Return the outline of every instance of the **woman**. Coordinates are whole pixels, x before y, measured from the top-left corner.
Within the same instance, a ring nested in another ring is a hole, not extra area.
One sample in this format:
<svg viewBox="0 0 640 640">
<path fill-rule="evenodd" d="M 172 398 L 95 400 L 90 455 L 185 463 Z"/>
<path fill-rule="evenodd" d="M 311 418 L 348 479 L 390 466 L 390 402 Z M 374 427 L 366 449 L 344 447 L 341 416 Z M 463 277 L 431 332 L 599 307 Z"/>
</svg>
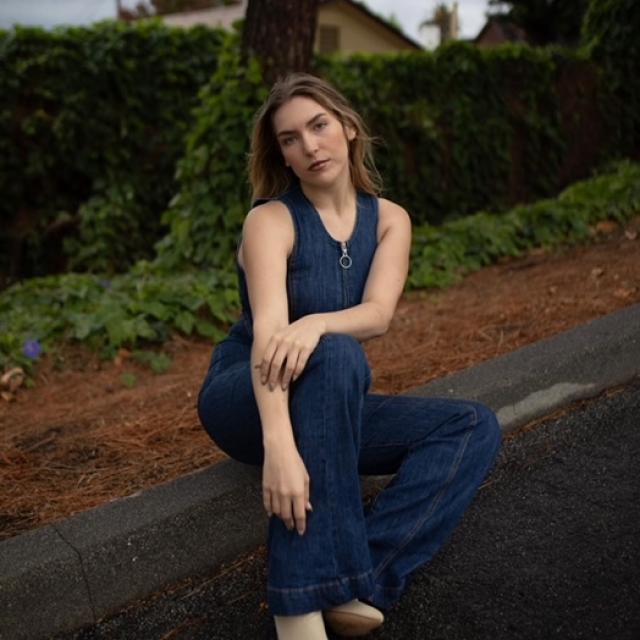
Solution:
<svg viewBox="0 0 640 640">
<path fill-rule="evenodd" d="M 255 119 L 249 168 L 255 203 L 245 220 L 237 257 L 243 316 L 216 347 L 198 399 L 199 416 L 209 435 L 226 454 L 245 463 L 263 466 L 263 504 L 269 516 L 267 597 L 280 640 L 326 639 L 325 622 L 341 635 L 359 636 L 382 624 L 384 611 L 398 601 L 415 569 L 429 561 L 450 535 L 492 465 L 500 445 L 500 430 L 493 412 L 477 403 L 415 397 L 368 394 L 371 372 L 361 342 L 387 332 L 408 273 L 411 232 L 410 217 L 402 207 L 376 195 L 378 188 L 365 126 L 345 98 L 325 81 L 307 74 L 293 74 L 275 84 Z M 366 511 L 361 498 L 359 475 L 396 474 Z"/>
</svg>

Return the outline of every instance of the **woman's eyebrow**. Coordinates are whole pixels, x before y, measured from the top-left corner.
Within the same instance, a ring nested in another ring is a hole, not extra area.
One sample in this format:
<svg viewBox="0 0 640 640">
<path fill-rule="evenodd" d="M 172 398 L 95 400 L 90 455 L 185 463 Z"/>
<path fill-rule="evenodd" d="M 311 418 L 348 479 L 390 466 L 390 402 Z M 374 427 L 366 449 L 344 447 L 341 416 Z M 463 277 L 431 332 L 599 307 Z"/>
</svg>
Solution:
<svg viewBox="0 0 640 640">
<path fill-rule="evenodd" d="M 323 116 L 327 116 L 325 112 L 320 112 L 314 116 L 308 121 L 305 124 L 305 126 L 308 126 L 312 124 L 319 118 Z M 283 130 L 278 133 L 276 137 L 280 137 L 284 135 L 287 135 L 295 133 L 295 130 Z"/>
</svg>

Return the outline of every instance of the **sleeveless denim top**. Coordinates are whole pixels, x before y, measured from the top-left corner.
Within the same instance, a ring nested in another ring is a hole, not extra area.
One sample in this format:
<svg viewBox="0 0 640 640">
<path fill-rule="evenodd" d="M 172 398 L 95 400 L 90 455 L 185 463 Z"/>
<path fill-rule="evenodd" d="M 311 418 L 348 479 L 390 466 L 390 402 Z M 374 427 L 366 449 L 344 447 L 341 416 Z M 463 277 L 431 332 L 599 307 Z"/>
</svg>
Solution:
<svg viewBox="0 0 640 640">
<path fill-rule="evenodd" d="M 327 231 L 317 210 L 305 195 L 298 182 L 286 192 L 275 198 L 286 205 L 293 219 L 295 230 L 295 240 L 292 252 L 288 259 L 286 284 L 288 297 L 289 324 L 308 314 L 341 310 L 361 303 L 366 281 L 377 245 L 378 211 L 378 200 L 376 196 L 361 191 L 357 192 L 356 222 L 350 238 L 345 241 L 337 241 Z M 238 263 L 236 254 L 236 263 L 242 311 L 242 317 L 229 329 L 229 335 L 223 340 L 240 340 L 250 344 L 253 339 L 253 320 L 244 271 Z M 255 201 L 254 206 L 268 201 L 268 198 Z"/>
</svg>

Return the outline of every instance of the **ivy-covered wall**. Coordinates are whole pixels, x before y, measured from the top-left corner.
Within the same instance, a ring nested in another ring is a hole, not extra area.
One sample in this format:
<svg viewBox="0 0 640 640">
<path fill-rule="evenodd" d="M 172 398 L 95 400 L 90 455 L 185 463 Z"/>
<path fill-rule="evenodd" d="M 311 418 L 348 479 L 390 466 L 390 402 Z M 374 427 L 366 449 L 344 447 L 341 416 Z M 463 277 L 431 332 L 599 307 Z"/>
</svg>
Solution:
<svg viewBox="0 0 640 640">
<path fill-rule="evenodd" d="M 598 66 L 603 78 L 604 90 L 600 96 L 602 109 L 606 119 L 608 137 L 606 142 L 607 154 L 615 157 L 622 156 L 640 157 L 640 6 L 637 0 L 591 0 L 582 28 L 582 40 L 588 56 Z"/>
<path fill-rule="evenodd" d="M 602 131 L 600 111 L 592 107 L 599 88 L 597 71 L 581 55 L 555 49 L 539 50 L 521 46 L 508 46 L 486 52 L 466 43 L 451 43 L 432 53 L 358 55 L 346 60 L 325 58 L 317 60 L 315 72 L 329 79 L 349 97 L 381 144 L 375 157 L 386 184 L 385 195 L 407 207 L 415 223 L 437 224 L 482 210 L 503 211 L 516 204 L 552 195 L 569 183 L 588 174 L 600 158 L 599 136 Z M 186 268 L 232 269 L 236 239 L 251 201 L 243 170 L 253 114 L 263 100 L 264 88 L 256 65 L 243 69 L 232 49 L 224 50 L 225 61 L 201 95 L 202 100 L 195 114 L 197 122 L 188 137 L 184 156 L 178 163 L 179 191 L 163 218 L 170 230 L 158 245 L 158 267 L 168 271 Z"/>
<path fill-rule="evenodd" d="M 382 142 L 376 156 L 390 196 L 405 205 L 419 222 L 438 223 L 483 209 L 499 210 L 554 193 L 572 181 L 585 175 L 596 159 L 598 150 L 584 145 L 584 135 L 599 129 L 600 115 L 589 106 L 598 88 L 595 70 L 587 59 L 568 50 L 536 49 L 520 45 L 508 45 L 488 50 L 457 42 L 440 48 L 433 53 L 396 54 L 384 57 L 359 55 L 347 60 L 321 60 L 318 71 L 336 84 L 349 96 Z M 569 162 L 575 155 L 582 159 L 582 163 Z"/>
<path fill-rule="evenodd" d="M 138 258 L 151 255 L 154 241 L 158 239 L 160 214 L 175 191 L 175 163 L 183 151 L 183 135 L 191 125 L 190 112 L 197 101 L 197 92 L 215 70 L 222 33 L 202 27 L 188 31 L 168 28 L 154 21 L 131 26 L 109 20 L 87 28 L 59 28 L 51 32 L 36 28 L 19 28 L 0 32 L 0 262 L 0 275 L 31 276 L 68 268 L 103 270 L 124 270 Z M 67 239 L 67 252 L 71 257 L 70 265 L 61 250 L 63 238 Z"/>
<path fill-rule="evenodd" d="M 170 270 L 188 267 L 232 267 L 236 237 L 250 202 L 244 169 L 252 114 L 266 93 L 257 65 L 242 69 L 236 57 L 238 38 L 202 27 L 184 31 L 145 21 L 131 25 L 107 22 L 88 28 L 59 29 L 53 32 L 21 28 L 0 34 L 0 207 L 0 287 L 19 277 L 69 270 L 109 273 L 125 271 L 140 258 L 160 257 L 156 264 Z M 457 42 L 440 48 L 435 52 L 354 56 L 348 59 L 319 58 L 315 69 L 347 94 L 380 142 L 375 155 L 386 185 L 384 195 L 405 205 L 416 223 L 438 224 L 482 210 L 503 211 L 516 204 L 553 195 L 606 160 L 640 152 L 639 56 L 633 28 L 617 25 L 620 19 L 633 25 L 632 0 L 604 0 L 592 4 L 609 7 L 604 14 L 592 8 L 585 27 L 587 47 L 580 51 L 510 45 L 488 50 Z"/>
</svg>

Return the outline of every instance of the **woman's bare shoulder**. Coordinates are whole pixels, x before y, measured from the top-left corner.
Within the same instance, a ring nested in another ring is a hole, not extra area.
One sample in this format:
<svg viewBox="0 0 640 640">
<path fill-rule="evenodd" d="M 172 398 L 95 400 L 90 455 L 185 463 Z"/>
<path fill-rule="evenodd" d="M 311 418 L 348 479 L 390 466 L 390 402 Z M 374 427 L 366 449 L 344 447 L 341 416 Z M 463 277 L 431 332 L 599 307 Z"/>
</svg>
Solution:
<svg viewBox="0 0 640 640">
<path fill-rule="evenodd" d="M 257 217 L 269 219 L 276 223 L 282 220 L 287 214 L 287 207 L 281 200 L 270 200 L 259 204 L 250 209 L 245 218 L 245 222 L 250 218 L 255 218 Z"/>
<path fill-rule="evenodd" d="M 247 214 L 243 223 L 242 239 L 238 256 L 240 264 L 244 269 L 243 251 L 246 243 L 247 235 L 251 235 L 261 240 L 266 245 L 284 247 L 287 258 L 293 249 L 294 239 L 294 230 L 291 217 L 285 204 L 277 200 L 272 200 L 253 207 Z"/>
<path fill-rule="evenodd" d="M 403 207 L 396 203 L 385 198 L 378 197 L 379 208 L 379 231 L 378 235 L 380 239 L 391 227 L 411 225 L 411 221 L 409 213 Z"/>
</svg>

